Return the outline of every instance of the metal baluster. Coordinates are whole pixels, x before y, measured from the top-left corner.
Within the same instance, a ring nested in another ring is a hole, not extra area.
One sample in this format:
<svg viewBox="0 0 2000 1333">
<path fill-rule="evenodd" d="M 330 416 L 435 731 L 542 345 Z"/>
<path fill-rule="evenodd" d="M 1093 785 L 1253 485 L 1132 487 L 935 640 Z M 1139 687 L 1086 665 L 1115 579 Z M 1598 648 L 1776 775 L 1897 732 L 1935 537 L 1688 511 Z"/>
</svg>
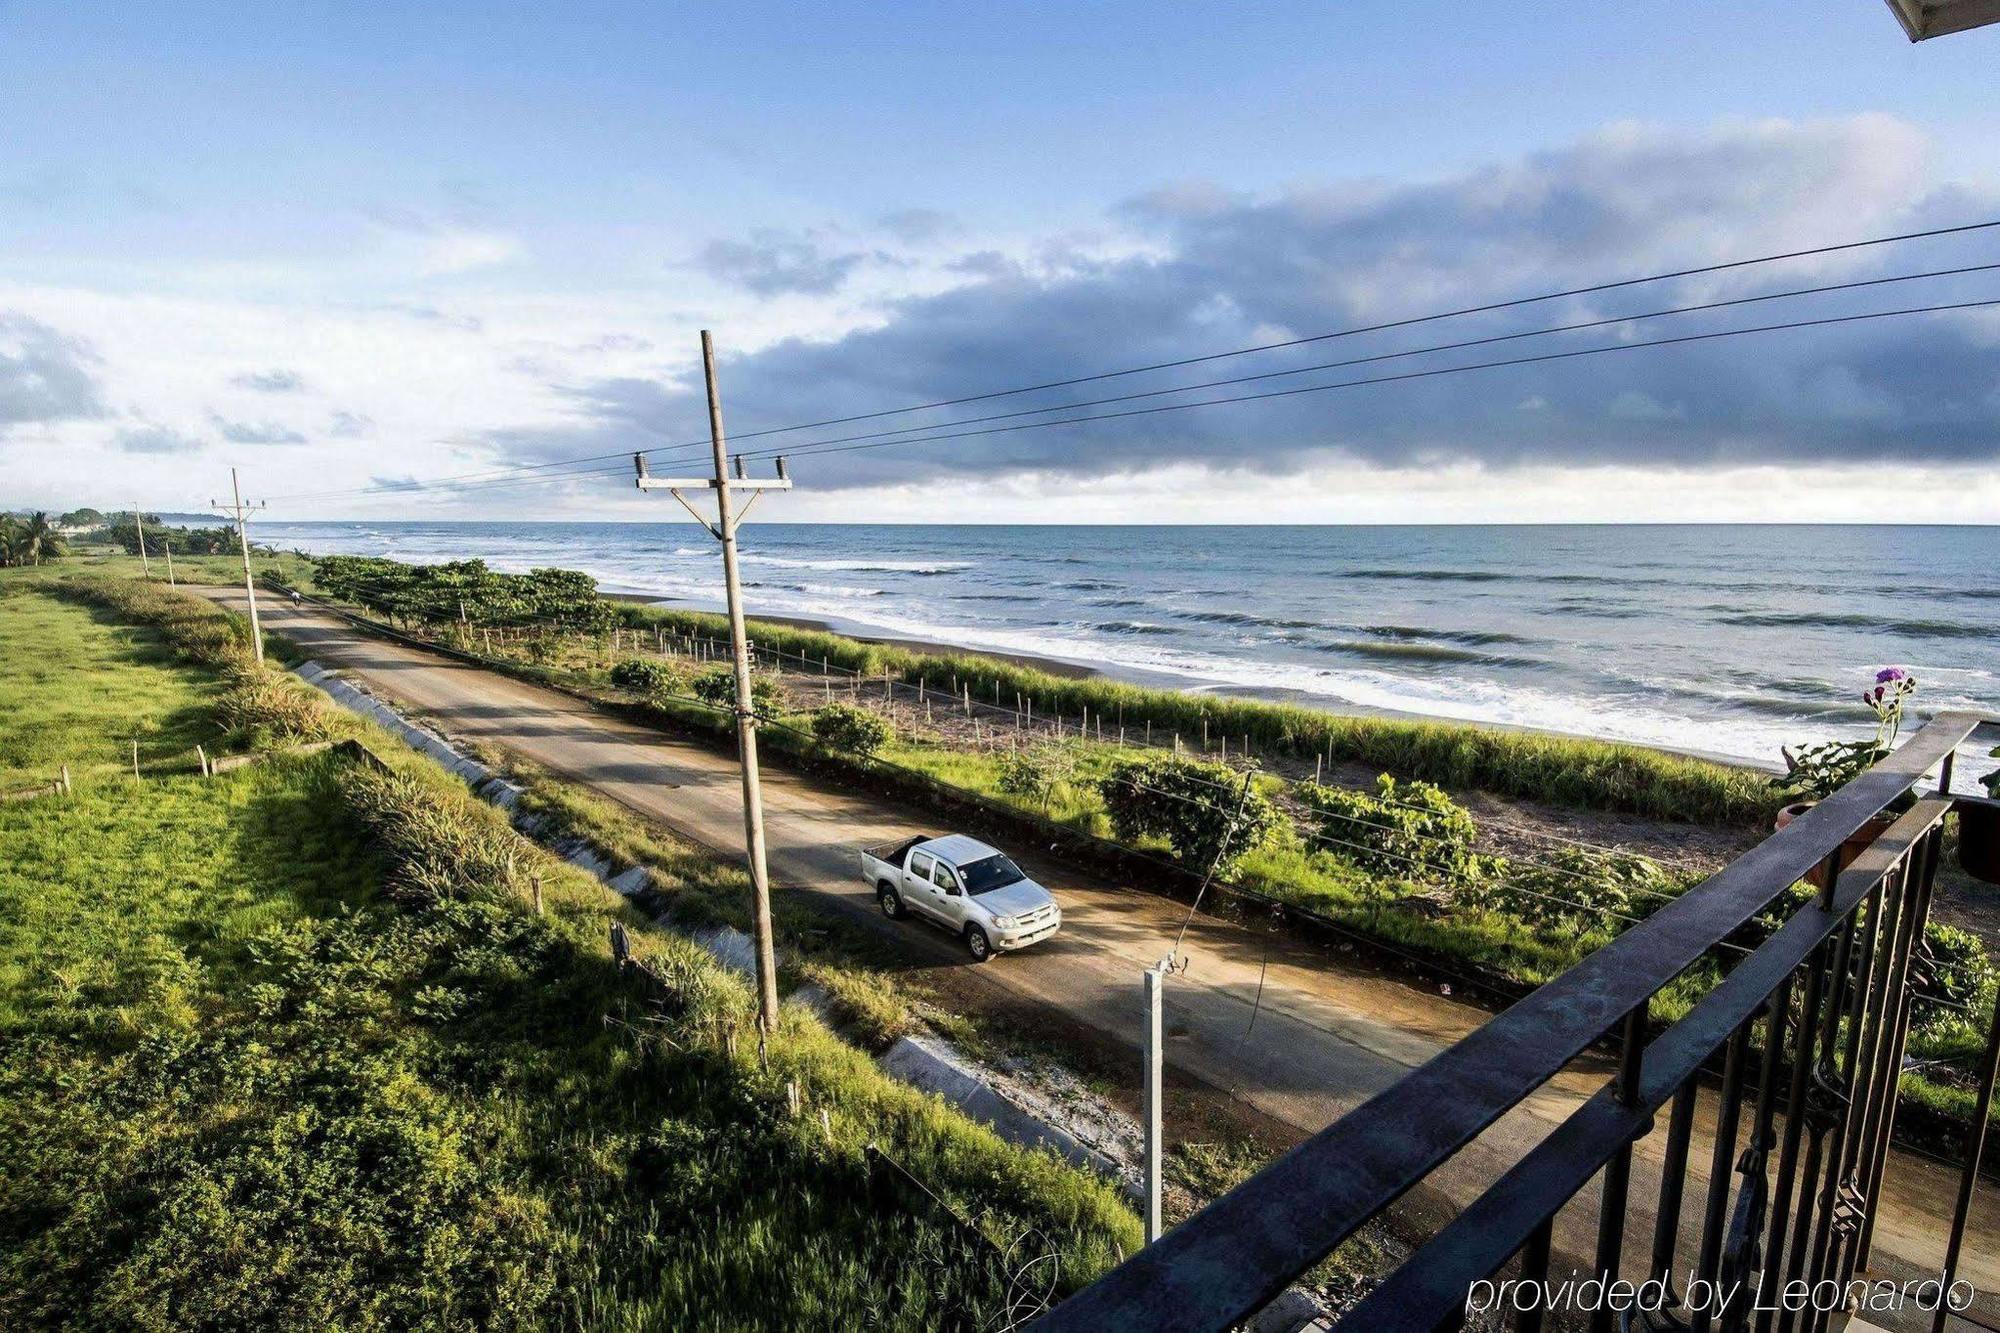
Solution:
<svg viewBox="0 0 2000 1333">
<path fill-rule="evenodd" d="M 1908 956 L 1905 961 L 1901 1001 L 1890 1054 L 1891 1075 L 1888 1084 L 1888 1099 L 1884 1104 L 1881 1130 L 1873 1146 L 1872 1167 L 1865 1178 L 1864 1193 L 1870 1204 L 1857 1245 L 1857 1261 L 1864 1266 L 1868 1261 L 1877 1211 L 1871 1203 L 1879 1197 L 1880 1185 L 1887 1159 L 1898 1102 L 1901 1070 L 1907 1042 L 1915 989 L 1908 975 L 1910 961 L 1923 937 L 1942 841 L 1942 825 L 1933 828 L 1921 844 L 1917 859 L 1919 868 Z"/>
<path fill-rule="evenodd" d="M 1797 1215 L 1791 1224 L 1786 1267 L 1787 1284 L 1803 1276 L 1811 1253 L 1814 1211 L 1823 1194 L 1831 1193 L 1838 1145 L 1829 1153 L 1826 1137 L 1838 1127 L 1847 1105 L 1834 1064 L 1841 1015 L 1847 1007 L 1849 972 L 1855 931 L 1853 913 L 1849 914 L 1839 931 L 1818 1035 L 1816 1057 L 1811 1063 L 1804 1104 L 1801 1110 L 1809 1138 L 1799 1184 Z M 1800 1312 L 1786 1309 L 1777 1320 L 1781 1333 L 1791 1333 Z M 1829 907 L 1834 877 L 1830 877 L 1821 905 Z"/>
<path fill-rule="evenodd" d="M 1699 1076 L 1690 1076 L 1677 1091 L 1671 1109 L 1662 1171 L 1652 1255 L 1648 1277 L 1660 1281 L 1671 1290 L 1673 1261 L 1678 1242 L 1695 1103 L 1699 1089 Z"/>
<path fill-rule="evenodd" d="M 1596 1272 L 1608 1280 L 1615 1277 L 1620 1266 L 1634 1140 L 1627 1140 L 1605 1166 L 1597 1245 Z M 1617 1097 L 1621 1104 L 1632 1105 L 1638 1101 L 1647 1019 L 1651 1003 L 1647 1000 L 1634 1008 L 1624 1019 L 1621 1060 L 1617 1078 Z M 1614 1313 L 1606 1303 L 1592 1312 L 1590 1324 L 1593 1333 L 1610 1333 Z"/>
<path fill-rule="evenodd" d="M 1884 903 L 1883 945 L 1878 987 L 1871 999 L 1863 1048 L 1866 1084 L 1862 1089 L 1864 1102 L 1854 1142 L 1845 1150 L 1846 1166 L 1843 1184 L 1850 1208 L 1857 1214 L 1852 1231 L 1838 1237 L 1836 1273 L 1844 1286 L 1858 1266 L 1858 1239 L 1861 1217 L 1872 1205 L 1861 1184 L 1883 1113 L 1886 1090 L 1893 1087 L 1894 1067 L 1889 1058 L 1891 1034 L 1901 992 L 1914 912 L 1914 878 L 1908 858 L 1894 871 L 1893 888 Z"/>
<path fill-rule="evenodd" d="M 1545 1291 L 1551 1259 L 1554 1220 L 1552 1216 L 1543 1220 L 1530 1235 L 1521 1252 L 1520 1279 L 1535 1291 Z M 1519 1333 L 1540 1333 L 1545 1321 L 1546 1312 L 1543 1301 L 1538 1300 L 1521 1313 L 1517 1326 Z"/>
<path fill-rule="evenodd" d="M 1823 942 L 1813 951 L 1807 973 L 1807 984 L 1792 1049 L 1789 1089 L 1786 1101 L 1785 1125 L 1769 1214 L 1762 1275 L 1763 1291 L 1775 1291 L 1786 1248 L 1794 1185 L 1805 1124 L 1805 1096 L 1818 1028 L 1819 1007 L 1828 968 L 1828 946 Z M 1758 1312 L 1757 1333 L 1768 1333 L 1776 1312 L 1767 1308 Z M 1837 852 L 1824 863 L 1826 874 L 1833 875 Z"/>
<path fill-rule="evenodd" d="M 1855 966 L 1847 1013 L 1842 1091 L 1844 1101 L 1839 1124 L 1827 1156 L 1827 1173 L 1822 1189 L 1813 1241 L 1809 1282 L 1815 1287 L 1829 1272 L 1837 1226 L 1849 1217 L 1841 1192 L 1851 1168 L 1852 1151 L 1864 1096 L 1863 1030 L 1868 1010 L 1882 906 L 1889 874 L 1877 879 L 1858 913 L 1863 921 L 1862 940 Z M 1832 1312 L 1816 1311 L 1807 1326 L 1814 1330 L 1824 1329 Z"/>
<path fill-rule="evenodd" d="M 1952 1225 L 1941 1275 L 1943 1291 L 1948 1293 L 1955 1280 L 1971 1206 L 1981 1164 L 1995 1089 L 1996 1076 L 2000 1076 L 2000 999 L 1997 998 L 1978 1080 L 1978 1090 L 1974 1112 L 1969 1125 L 1965 1161 L 1956 1199 Z M 1932 1333 L 1942 1333 L 1948 1313 L 1948 1302 L 1942 1296 L 1932 1324 Z"/>
<path fill-rule="evenodd" d="M 1729 1194 L 1731 1173 L 1736 1150 L 1749 1035 L 1755 1014 L 1736 1028 L 1728 1043 L 1717 1124 L 1713 1143 L 1697 1276 L 1712 1292 L 1718 1274 Z M 1692 1317 L 1692 1333 L 1706 1333 L 1714 1313 L 1706 1303 Z"/>
</svg>

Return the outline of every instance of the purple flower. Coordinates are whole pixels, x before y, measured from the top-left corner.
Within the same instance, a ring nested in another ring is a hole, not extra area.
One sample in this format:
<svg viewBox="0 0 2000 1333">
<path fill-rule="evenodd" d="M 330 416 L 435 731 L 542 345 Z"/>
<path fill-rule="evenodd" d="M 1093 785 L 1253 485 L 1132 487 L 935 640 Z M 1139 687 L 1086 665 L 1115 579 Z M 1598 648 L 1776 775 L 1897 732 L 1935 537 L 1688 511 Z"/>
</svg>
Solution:
<svg viewBox="0 0 2000 1333">
<path fill-rule="evenodd" d="M 1875 679 L 1879 683 L 1885 683 L 1903 680 L 1907 677 L 1906 671 L 1899 667 L 1886 667 L 1877 672 Z"/>
</svg>

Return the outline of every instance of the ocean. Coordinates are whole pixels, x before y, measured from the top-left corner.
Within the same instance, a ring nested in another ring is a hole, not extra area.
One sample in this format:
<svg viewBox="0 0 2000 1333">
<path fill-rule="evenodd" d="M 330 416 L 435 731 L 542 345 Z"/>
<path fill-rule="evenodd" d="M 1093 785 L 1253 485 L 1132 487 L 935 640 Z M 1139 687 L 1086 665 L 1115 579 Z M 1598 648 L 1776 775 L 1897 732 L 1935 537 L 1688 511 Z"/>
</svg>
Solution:
<svg viewBox="0 0 2000 1333">
<path fill-rule="evenodd" d="M 1775 766 L 1780 745 L 1869 734 L 1874 723 L 1858 698 L 1881 665 L 1902 665 L 1918 676 L 1917 714 L 1961 707 L 2000 714 L 2000 527 L 1784 526 L 1533 526 L 1222 527 L 750 525 L 742 531 L 743 568 L 749 611 L 817 618 L 842 628 L 1064 659 L 1148 683 L 1501 724 L 1638 742 Z M 447 522 L 261 523 L 260 540 L 282 547 L 431 561 L 479 556 L 502 571 L 557 565 L 590 572 L 607 591 L 648 593 L 710 609 L 722 598 L 718 547 L 690 524 Z M 1965 773 L 1985 772 L 1994 762 L 1968 753 Z"/>
</svg>

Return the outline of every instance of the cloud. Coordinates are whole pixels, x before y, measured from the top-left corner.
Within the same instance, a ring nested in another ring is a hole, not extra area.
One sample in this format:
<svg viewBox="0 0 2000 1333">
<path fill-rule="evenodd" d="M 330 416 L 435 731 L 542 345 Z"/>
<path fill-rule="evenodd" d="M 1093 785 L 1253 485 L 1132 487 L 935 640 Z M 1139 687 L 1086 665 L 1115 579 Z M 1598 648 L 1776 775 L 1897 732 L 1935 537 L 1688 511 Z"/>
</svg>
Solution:
<svg viewBox="0 0 2000 1333">
<path fill-rule="evenodd" d="M 452 275 L 507 263 L 525 254 L 525 245 L 518 237 L 498 232 L 458 229 L 444 229 L 433 234 L 422 249 L 417 271 L 424 276 Z"/>
<path fill-rule="evenodd" d="M 364 414 L 343 409 L 335 411 L 328 425 L 328 434 L 336 438 L 348 439 L 361 438 L 373 434 L 375 426 L 374 420 Z"/>
<path fill-rule="evenodd" d="M 955 216 L 935 209 L 915 207 L 890 212 L 878 218 L 877 223 L 882 229 L 906 244 L 919 245 L 929 244 L 945 238 L 961 228 Z"/>
<path fill-rule="evenodd" d="M 101 417 L 106 413 L 94 367 L 98 358 L 86 345 L 28 316 L 0 311 L 0 438 L 16 427 Z"/>
<path fill-rule="evenodd" d="M 231 420 L 211 412 L 211 419 L 216 429 L 223 439 L 231 443 L 254 445 L 297 445 L 309 442 L 304 434 L 276 422 L 266 420 L 251 422 Z"/>
<path fill-rule="evenodd" d="M 696 255 L 695 264 L 710 275 L 761 296 L 788 294 L 827 295 L 842 287 L 857 268 L 877 255 L 858 249 L 837 250 L 826 248 L 814 233 L 787 233 L 760 229 L 747 242 L 721 239 L 711 241 Z"/>
<path fill-rule="evenodd" d="M 407 474 L 401 476 L 371 475 L 366 485 L 375 489 L 392 492 L 414 492 L 423 490 L 423 483 L 415 477 Z"/>
<path fill-rule="evenodd" d="M 239 387 L 259 392 L 272 393 L 290 393 L 300 391 L 304 386 L 304 380 L 296 371 L 285 369 L 271 369 L 262 371 L 248 371 L 232 376 L 231 383 Z"/>
<path fill-rule="evenodd" d="M 391 256 L 420 277 L 450 276 L 511 262 L 526 254 L 526 246 L 520 237 L 475 220 L 478 209 L 468 207 L 471 201 L 462 199 L 443 215 L 407 208 L 369 208 L 362 213 L 377 232 Z"/>
<path fill-rule="evenodd" d="M 148 423 L 120 430 L 114 436 L 115 446 L 124 452 L 142 454 L 174 454 L 195 452 L 203 448 L 206 443 L 198 438 L 167 427 Z"/>
<path fill-rule="evenodd" d="M 1643 274 L 1994 215 L 2000 185 L 1941 185 L 1927 172 L 1923 139 L 1899 121 L 1867 116 L 1823 121 L 1729 124 L 1699 133 L 1620 125 L 1559 149 L 1444 180 L 1303 190 L 1261 198 L 1184 185 L 1136 199 L 1117 212 L 1133 231 L 1123 249 L 1065 250 L 1032 269 L 986 254 L 961 261 L 962 285 L 888 303 L 868 326 L 828 340 L 790 339 L 726 361 L 724 381 L 736 433 L 970 395 Z M 2000 315 L 1970 312 L 1771 334 L 1328 390 L 1246 403 L 797 460 L 805 485 L 863 485 L 959 474 L 1109 476 L 1178 462 L 1255 471 L 1454 460 L 1489 465 L 1704 465 L 1853 460 L 1887 455 L 1953 465 L 1993 459 L 2000 448 Z M 976 431 L 1038 420 L 967 420 L 1383 354 L 1674 305 L 1991 259 L 1978 234 L 1911 247 L 1884 247 L 1489 314 L 781 437 L 801 444 L 913 425 Z M 1111 413 L 1740 326 L 1993 295 L 1975 279 L 1918 283 L 1367 364 L 1082 409 Z M 614 378 L 561 386 L 574 420 L 494 434 L 492 441 L 524 460 L 659 444 L 700 434 L 696 385 Z M 772 290 L 832 290 L 859 259 L 770 236 L 716 254 L 742 281 Z"/>
</svg>

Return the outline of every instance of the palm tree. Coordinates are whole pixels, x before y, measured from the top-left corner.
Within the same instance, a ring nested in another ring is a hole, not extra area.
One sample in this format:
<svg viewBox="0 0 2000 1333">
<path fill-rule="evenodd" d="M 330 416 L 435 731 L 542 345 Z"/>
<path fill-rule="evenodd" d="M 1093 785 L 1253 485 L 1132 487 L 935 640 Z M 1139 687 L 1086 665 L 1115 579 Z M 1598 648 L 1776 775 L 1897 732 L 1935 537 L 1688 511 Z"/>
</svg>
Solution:
<svg viewBox="0 0 2000 1333">
<path fill-rule="evenodd" d="M 24 546 L 23 559 L 39 566 L 45 557 L 49 558 L 58 557 L 65 553 L 65 547 L 60 534 L 56 532 L 46 511 L 37 511 L 30 518 L 24 529 Z"/>
<path fill-rule="evenodd" d="M 20 523 L 10 516 L 0 516 L 0 566 L 11 566 L 21 562 L 24 540 L 24 534 Z"/>
</svg>

